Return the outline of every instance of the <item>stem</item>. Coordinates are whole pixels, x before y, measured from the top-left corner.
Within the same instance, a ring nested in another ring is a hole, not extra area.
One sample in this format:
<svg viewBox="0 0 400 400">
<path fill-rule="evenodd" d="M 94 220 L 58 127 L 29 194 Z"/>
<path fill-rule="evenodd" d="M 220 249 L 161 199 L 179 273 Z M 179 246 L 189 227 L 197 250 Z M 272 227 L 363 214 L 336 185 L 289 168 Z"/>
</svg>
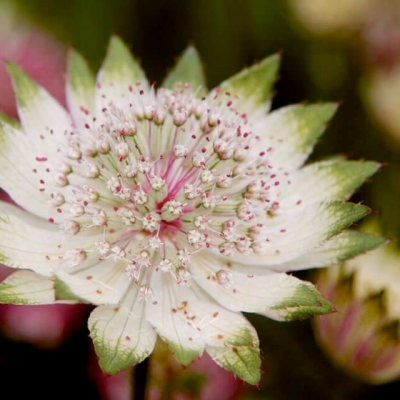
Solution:
<svg viewBox="0 0 400 400">
<path fill-rule="evenodd" d="M 144 361 L 136 365 L 135 369 L 134 367 L 133 398 L 135 400 L 146 400 L 146 389 L 148 380 L 149 372 L 149 356 Z"/>
</svg>

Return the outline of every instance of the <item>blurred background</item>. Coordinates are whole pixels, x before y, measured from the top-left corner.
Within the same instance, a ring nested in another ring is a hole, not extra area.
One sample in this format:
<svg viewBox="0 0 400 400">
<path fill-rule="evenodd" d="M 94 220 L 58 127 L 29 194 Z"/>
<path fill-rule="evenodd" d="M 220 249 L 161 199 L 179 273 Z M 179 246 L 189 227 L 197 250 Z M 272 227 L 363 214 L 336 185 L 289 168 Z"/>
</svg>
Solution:
<svg viewBox="0 0 400 400">
<path fill-rule="evenodd" d="M 280 323 L 249 314 L 260 336 L 263 361 L 263 376 L 260 387 L 250 387 L 232 378 L 204 357 L 185 370 L 177 366 L 161 344 L 151 362 L 151 399 L 158 399 L 356 399 L 370 399 L 387 396 L 395 390 L 400 391 L 400 342 L 399 338 L 400 302 L 400 256 L 397 247 L 400 227 L 400 0 L 145 0 L 0 0 L 0 58 L 15 61 L 64 104 L 63 89 L 66 49 L 73 46 L 89 60 L 93 69 L 99 68 L 110 34 L 118 34 L 126 41 L 140 60 L 150 80 L 159 82 L 188 44 L 194 44 L 202 55 L 210 89 L 231 75 L 272 53 L 281 52 L 283 57 L 273 108 L 297 102 L 338 101 L 342 106 L 311 157 L 316 160 L 334 154 L 355 159 L 370 159 L 380 161 L 384 168 L 353 197 L 355 202 L 362 201 L 374 209 L 373 222 L 363 229 L 372 230 L 392 239 L 392 243 L 383 249 L 329 271 L 304 273 L 301 277 L 316 282 L 321 291 L 332 300 L 337 310 L 335 314 L 304 322 Z M 113 378 L 105 377 L 98 368 L 86 327 L 90 306 L 0 306 L 0 384 L 4 398 L 73 398 L 123 400 L 130 398 L 130 374 L 122 373 Z M 8 77 L 0 64 L 0 110 L 11 116 L 16 116 L 14 98 Z M 9 270 L 1 266 L 0 278 L 7 276 Z"/>
</svg>

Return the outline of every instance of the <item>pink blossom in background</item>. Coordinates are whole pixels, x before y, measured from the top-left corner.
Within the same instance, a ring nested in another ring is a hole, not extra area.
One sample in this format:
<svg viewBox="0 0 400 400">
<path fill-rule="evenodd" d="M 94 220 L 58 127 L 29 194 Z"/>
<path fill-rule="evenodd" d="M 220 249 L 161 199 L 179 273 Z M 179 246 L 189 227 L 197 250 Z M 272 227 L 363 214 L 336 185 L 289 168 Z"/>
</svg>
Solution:
<svg viewBox="0 0 400 400">
<path fill-rule="evenodd" d="M 0 10 L 0 59 L 14 62 L 20 66 L 36 81 L 50 92 L 59 101 L 64 105 L 64 81 L 65 61 L 65 48 L 54 38 L 45 32 L 18 17 L 10 10 L 1 5 Z M 15 99 L 11 84 L 11 81 L 6 70 L 4 62 L 0 62 L 0 110 L 9 115 L 14 117 L 17 115 Z"/>
<path fill-rule="evenodd" d="M 90 363 L 88 367 L 89 371 L 89 376 L 96 386 L 99 393 L 99 399 L 104 400 L 128 400 L 132 399 L 132 386 L 129 375 L 127 371 L 123 371 L 111 376 L 107 375 L 100 369 L 97 358 L 92 345 L 90 351 Z"/>
<path fill-rule="evenodd" d="M 55 39 L 43 31 L 14 15 L 11 10 L 2 6 L 0 10 L 0 59 L 11 61 L 20 66 L 35 80 L 45 88 L 62 103 L 64 103 L 65 48 Z M 84 325 L 87 315 L 87 307 L 83 305 L 52 305 L 30 306 L 0 305 L 0 333 L 14 340 L 26 342 L 46 348 L 58 346 L 69 335 Z M 17 118 L 16 103 L 10 80 L 4 63 L 0 61 L 0 111 Z M 13 270 L 0 264 L 0 282 L 13 272 Z M 8 195 L 0 189 L 0 201 L 12 202 Z"/>
<path fill-rule="evenodd" d="M 167 398 L 178 400 L 234 400 L 244 389 L 246 384 L 221 368 L 206 354 L 193 362 L 189 367 L 185 368 L 178 364 L 170 353 L 166 352 L 165 345 L 158 342 L 156 349 L 150 361 L 148 388 L 148 400 L 161 400 Z M 101 400 L 128 400 L 132 398 L 132 381 L 134 373 L 133 368 L 108 377 L 100 368 L 93 349 L 89 370 L 90 375 L 98 390 Z M 198 381 L 197 388 L 196 393 L 190 393 L 190 389 L 193 385 L 194 381 Z"/>
<path fill-rule="evenodd" d="M 393 274 L 387 266 L 391 263 L 390 252 L 384 247 L 371 253 L 362 256 L 347 263 L 357 266 L 356 274 L 339 267 L 333 267 L 326 271 L 319 271 L 317 281 L 318 287 L 337 309 L 335 313 L 314 318 L 314 329 L 318 342 L 329 358 L 340 368 L 349 374 L 371 384 L 382 384 L 400 379 L 400 343 L 398 335 L 399 322 L 397 301 L 396 297 L 400 293 L 397 289 L 398 283 L 398 275 Z M 392 288 L 388 286 L 383 289 L 378 287 L 384 279 L 392 280 L 395 293 Z M 393 271 L 399 267 L 399 258 L 396 254 Z M 359 278 L 363 272 L 367 278 Z M 377 270 L 372 275 L 368 270 Z"/>
</svg>

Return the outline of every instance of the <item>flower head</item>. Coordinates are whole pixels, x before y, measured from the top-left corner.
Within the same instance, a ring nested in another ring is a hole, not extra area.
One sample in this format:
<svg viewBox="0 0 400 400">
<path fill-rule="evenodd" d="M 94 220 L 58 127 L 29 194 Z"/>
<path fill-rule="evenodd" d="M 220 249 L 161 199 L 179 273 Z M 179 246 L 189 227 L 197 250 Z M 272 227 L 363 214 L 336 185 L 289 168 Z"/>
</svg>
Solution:
<svg viewBox="0 0 400 400">
<path fill-rule="evenodd" d="M 360 256 L 341 265 L 322 272 L 318 276 L 317 283 L 322 292 L 329 298 L 337 309 L 337 313 L 319 318 L 314 325 L 318 340 L 329 356 L 337 365 L 349 373 L 369 383 L 380 384 L 396 380 L 400 377 L 400 313 L 399 302 L 400 292 L 399 288 L 400 276 L 399 266 L 400 262 L 400 254 L 393 243 L 382 247 L 368 254 Z M 372 236 L 363 241 L 366 243 Z"/>
<path fill-rule="evenodd" d="M 268 113 L 272 85 L 279 65 L 279 57 L 273 56 L 231 78 L 207 95 L 199 58 L 194 49 L 188 49 L 160 88 L 149 85 L 142 70 L 119 39 L 112 38 L 106 59 L 95 81 L 86 63 L 75 51 L 70 53 L 67 89 L 68 111 L 64 109 L 14 65 L 8 65 L 17 95 L 21 123 L 1 119 L 0 183 L 25 211 L 1 203 L 0 248 L 5 264 L 30 271 L 18 271 L 0 286 L 0 300 L 18 303 L 44 303 L 60 301 L 80 301 L 99 305 L 90 316 L 89 326 L 102 369 L 111 374 L 143 360 L 152 352 L 158 334 L 165 341 L 180 363 L 187 365 L 206 350 L 217 363 L 249 382 L 258 383 L 260 364 L 257 333 L 240 312 L 255 312 L 277 319 L 288 320 L 329 312 L 331 307 L 312 285 L 284 272 L 328 265 L 340 258 L 366 249 L 353 245 L 352 237 L 338 232 L 370 212 L 366 207 L 343 202 L 379 165 L 371 162 L 325 161 L 301 168 L 336 108 L 335 104 L 295 105 Z"/>
</svg>

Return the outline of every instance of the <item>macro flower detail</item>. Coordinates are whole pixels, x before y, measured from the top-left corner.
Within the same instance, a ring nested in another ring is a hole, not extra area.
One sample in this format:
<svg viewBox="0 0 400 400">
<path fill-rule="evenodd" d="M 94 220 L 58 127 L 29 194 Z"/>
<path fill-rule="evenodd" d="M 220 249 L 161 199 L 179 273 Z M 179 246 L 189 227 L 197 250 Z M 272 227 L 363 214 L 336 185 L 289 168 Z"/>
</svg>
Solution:
<svg viewBox="0 0 400 400">
<path fill-rule="evenodd" d="M 240 312 L 254 312 L 279 320 L 290 320 L 330 312 L 331 306 L 312 285 L 285 272 L 327 266 L 376 246 L 379 240 L 371 238 L 365 246 L 358 233 L 341 232 L 370 211 L 367 207 L 345 202 L 356 188 L 379 168 L 377 163 L 335 159 L 303 165 L 336 109 L 336 104 L 296 105 L 269 112 L 272 88 L 279 65 L 279 56 L 272 56 L 232 77 L 208 94 L 199 57 L 193 48 L 188 49 L 160 87 L 149 84 L 142 70 L 121 41 L 113 37 L 102 69 L 95 79 L 83 58 L 73 50 L 69 55 L 67 86 L 68 112 L 31 80 L 16 65 L 8 64 L 17 96 L 20 123 L 1 116 L 0 184 L 21 208 L 0 203 L 0 250 L 2 262 L 18 270 L 0 285 L 0 302 L 19 304 L 39 304 L 61 302 L 83 302 L 97 305 L 89 320 L 89 329 L 103 370 L 111 374 L 144 360 L 152 351 L 158 336 L 166 342 L 180 364 L 188 365 L 205 351 L 221 366 L 250 383 L 256 384 L 261 376 L 257 332 Z"/>
</svg>

